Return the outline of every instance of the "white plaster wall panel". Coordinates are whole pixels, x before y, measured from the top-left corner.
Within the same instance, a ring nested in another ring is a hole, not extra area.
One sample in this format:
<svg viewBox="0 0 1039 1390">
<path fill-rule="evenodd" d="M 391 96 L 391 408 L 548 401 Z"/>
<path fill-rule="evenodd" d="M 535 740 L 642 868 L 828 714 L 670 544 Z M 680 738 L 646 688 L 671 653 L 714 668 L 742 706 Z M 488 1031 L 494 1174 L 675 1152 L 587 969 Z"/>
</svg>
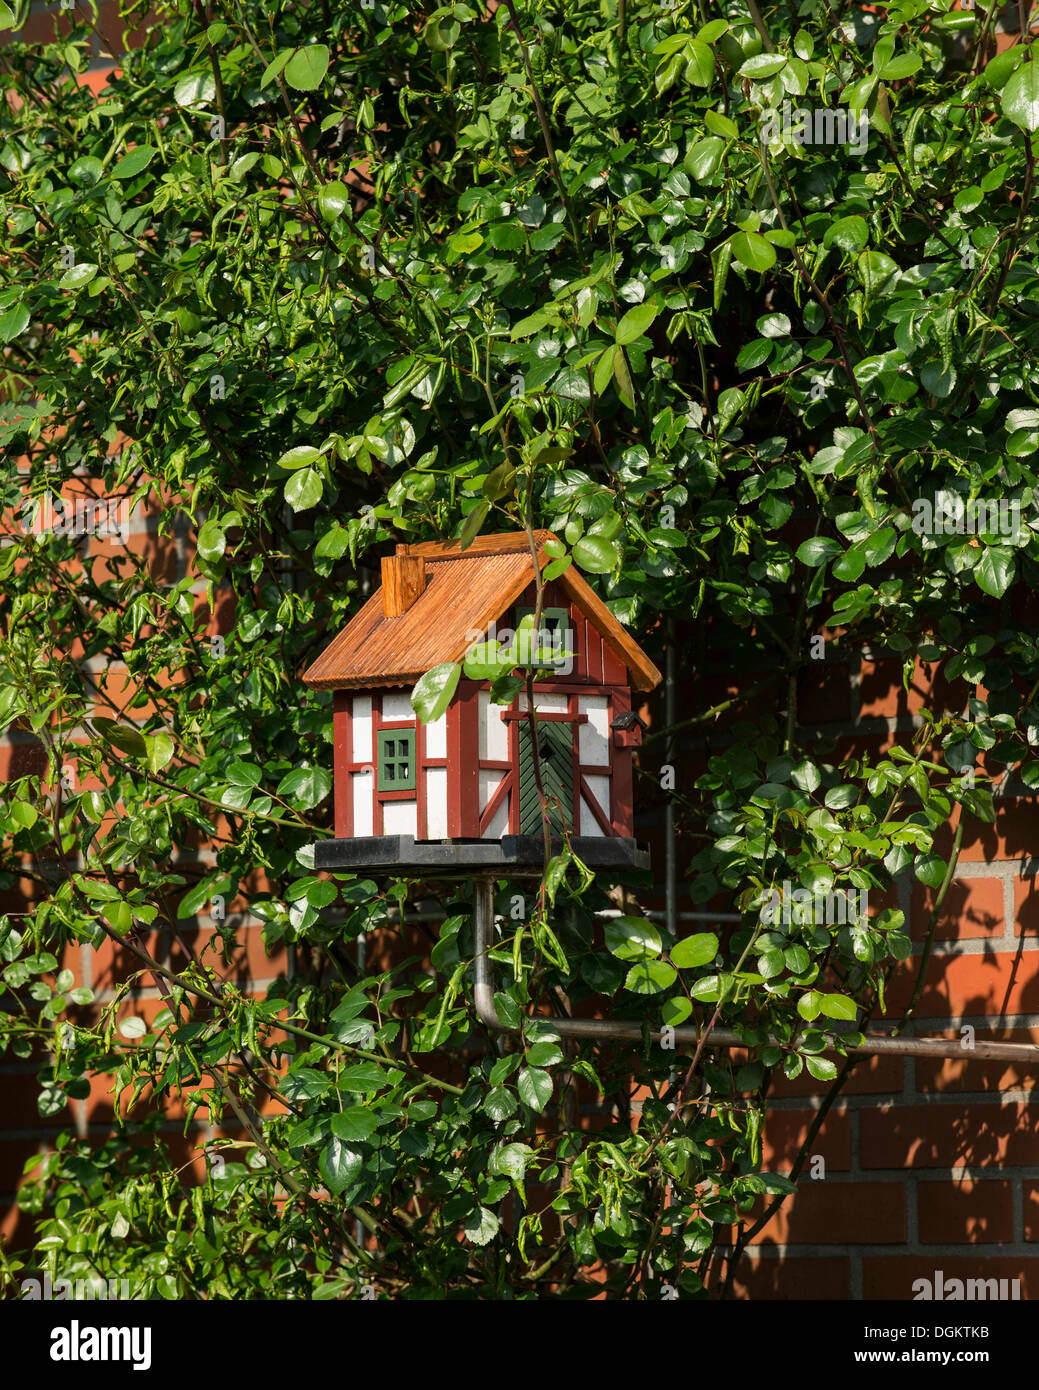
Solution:
<svg viewBox="0 0 1039 1390">
<path fill-rule="evenodd" d="M 432 840 L 448 838 L 447 819 L 447 768 L 429 768 L 426 773 L 426 797 L 427 837 Z"/>
<path fill-rule="evenodd" d="M 479 759 L 487 761 L 509 761 L 508 725 L 500 717 L 507 711 L 505 706 L 491 704 L 489 691 L 480 691 L 478 699 L 479 734 Z"/>
<path fill-rule="evenodd" d="M 498 809 L 481 838 L 486 839 L 499 839 L 508 832 L 509 808 L 510 797 L 507 793 Z"/>
<path fill-rule="evenodd" d="M 582 764 L 609 766 L 610 758 L 609 710 L 607 697 L 598 696 L 580 696 L 578 703 L 579 712 L 588 716 L 587 721 L 579 725 L 579 757 Z"/>
<path fill-rule="evenodd" d="M 427 758 L 447 758 L 447 717 L 446 712 L 438 718 L 425 726 L 425 750 Z"/>
<path fill-rule="evenodd" d="M 584 780 L 589 795 L 593 797 L 608 821 L 610 820 L 610 778 L 591 775 L 585 775 Z M 585 797 L 582 793 L 580 808 L 580 834 L 585 835 L 595 835 L 602 836 L 603 832 L 590 808 L 586 804 Z"/>
<path fill-rule="evenodd" d="M 535 711 L 540 711 L 546 713 L 568 713 L 568 697 L 564 694 L 535 693 L 534 702 Z M 528 708 L 527 697 L 525 693 L 521 693 L 518 697 L 520 711 Z"/>
<path fill-rule="evenodd" d="M 352 708 L 352 753 L 354 762 L 364 762 L 372 759 L 372 699 L 370 695 L 358 695 L 353 697 Z"/>
<path fill-rule="evenodd" d="M 479 808 L 481 815 L 486 808 L 494 794 L 504 779 L 504 775 L 500 771 L 483 769 L 479 773 Z"/>
<path fill-rule="evenodd" d="M 389 721 L 415 723 L 417 718 L 410 701 L 409 693 L 387 693 L 382 696 L 382 707 L 381 718 L 383 722 Z"/>
<path fill-rule="evenodd" d="M 373 811 L 374 777 L 371 771 L 352 773 L 353 836 L 369 836 L 374 833 Z"/>
<path fill-rule="evenodd" d="M 417 834 L 417 804 L 415 800 L 383 802 L 383 816 L 384 834 L 410 835 L 414 838 Z"/>
</svg>

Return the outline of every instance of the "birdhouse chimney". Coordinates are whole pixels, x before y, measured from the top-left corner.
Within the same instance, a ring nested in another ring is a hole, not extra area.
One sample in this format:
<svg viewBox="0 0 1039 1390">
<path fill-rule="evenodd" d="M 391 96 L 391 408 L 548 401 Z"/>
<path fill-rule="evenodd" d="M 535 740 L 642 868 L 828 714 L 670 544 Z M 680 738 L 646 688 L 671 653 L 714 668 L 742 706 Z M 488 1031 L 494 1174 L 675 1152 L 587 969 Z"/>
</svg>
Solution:
<svg viewBox="0 0 1039 1390">
<path fill-rule="evenodd" d="M 425 561 L 423 557 L 410 555 L 406 544 L 399 544 L 393 557 L 383 557 L 381 563 L 382 596 L 384 616 L 388 618 L 401 616 L 409 609 L 424 589 L 426 584 Z"/>
</svg>

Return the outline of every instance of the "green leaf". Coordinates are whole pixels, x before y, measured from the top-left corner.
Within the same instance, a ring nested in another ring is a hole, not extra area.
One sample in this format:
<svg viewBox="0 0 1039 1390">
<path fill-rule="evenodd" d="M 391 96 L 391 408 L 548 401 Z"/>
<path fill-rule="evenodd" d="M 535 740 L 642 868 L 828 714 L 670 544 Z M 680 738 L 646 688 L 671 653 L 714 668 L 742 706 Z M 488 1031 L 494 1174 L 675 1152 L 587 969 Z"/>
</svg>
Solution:
<svg viewBox="0 0 1039 1390">
<path fill-rule="evenodd" d="M 803 542 L 797 551 L 797 557 L 800 562 L 810 567 L 817 567 L 825 562 L 834 555 L 840 553 L 840 545 L 831 538 L 823 537 L 814 537 Z"/>
<path fill-rule="evenodd" d="M 284 77 L 288 86 L 300 91 L 313 91 L 319 87 L 328 69 L 330 60 L 330 49 L 325 44 L 312 44 L 296 50 L 285 66 Z"/>
<path fill-rule="evenodd" d="M 338 1090 L 354 1093 L 368 1093 L 382 1088 L 387 1082 L 386 1072 L 379 1064 L 372 1062 L 361 1062 L 345 1068 L 334 1083 Z"/>
<path fill-rule="evenodd" d="M 58 282 L 58 287 L 62 289 L 77 289 L 89 283 L 99 271 L 96 264 L 85 262 L 73 266 L 64 274 Z"/>
<path fill-rule="evenodd" d="M 751 57 L 744 61 L 738 70 L 738 77 L 759 81 L 764 80 L 777 74 L 788 62 L 787 56 L 783 54 L 768 54 L 762 53 Z"/>
<path fill-rule="evenodd" d="M 662 946 L 661 936 L 655 926 L 645 918 L 633 916 L 621 916 L 607 921 L 604 927 L 605 944 L 610 953 L 622 960 L 631 961 L 641 961 L 650 956 L 658 955 Z"/>
<path fill-rule="evenodd" d="M 808 990 L 798 999 L 797 1010 L 801 1017 L 810 1022 L 818 1016 L 821 1010 L 821 994 L 815 990 Z"/>
<path fill-rule="evenodd" d="M 465 1219 L 462 1229 L 467 1239 L 474 1244 L 480 1246 L 486 1245 L 498 1235 L 499 1225 L 498 1218 L 487 1208 L 481 1205 Z"/>
<path fill-rule="evenodd" d="M 672 966 L 661 960 L 639 961 L 628 970 L 625 980 L 625 987 L 630 991 L 641 994 L 653 994 L 658 993 L 670 987 L 678 976 Z"/>
<path fill-rule="evenodd" d="M 987 546 L 972 571 L 973 577 L 979 588 L 993 597 L 1000 598 L 1007 590 L 1014 577 L 1016 565 L 1014 552 L 1005 546 Z"/>
<path fill-rule="evenodd" d="M 349 1144 L 333 1133 L 320 1152 L 318 1166 L 321 1176 L 332 1195 L 337 1196 L 353 1183 L 363 1169 L 363 1152 Z"/>
<path fill-rule="evenodd" d="M 1030 133 L 1039 129 L 1039 63 L 1031 60 L 1024 63 L 1007 80 L 1000 94 L 1000 105 L 1004 115 L 1015 124 Z"/>
<path fill-rule="evenodd" d="M 946 861 L 940 856 L 936 854 L 925 854 L 918 857 L 914 866 L 914 875 L 921 882 L 928 886 L 936 889 L 940 887 L 945 877 L 947 866 Z"/>
<path fill-rule="evenodd" d="M 621 345 L 615 345 L 612 354 L 612 372 L 621 401 L 630 409 L 634 409 L 634 388 L 624 350 Z"/>
<path fill-rule="evenodd" d="M 103 162 L 95 156 L 82 156 L 74 162 L 69 170 L 69 178 L 74 182 L 83 186 L 92 186 L 97 184 L 103 176 Z"/>
<path fill-rule="evenodd" d="M 1015 45 L 990 60 L 983 70 L 983 77 L 987 84 L 995 90 L 1001 90 L 1007 82 L 1024 57 L 1026 51 L 1021 45 Z"/>
<path fill-rule="evenodd" d="M 120 724 L 110 718 L 97 716 L 93 720 L 93 725 L 98 734 L 109 744 L 120 751 L 135 757 L 148 757 L 148 745 L 144 736 L 137 730 L 125 725 Z"/>
<path fill-rule="evenodd" d="M 715 56 L 710 46 L 695 37 L 687 43 L 684 49 L 686 59 L 685 78 L 693 86 L 709 87 L 713 79 L 715 67 Z"/>
<path fill-rule="evenodd" d="M 294 769 L 285 775 L 278 784 L 277 791 L 278 795 L 291 801 L 299 809 L 308 810 L 318 805 L 330 792 L 332 785 L 332 779 L 330 774 L 325 768 L 312 767 Z"/>
<path fill-rule="evenodd" d="M 738 263 L 751 270 L 762 272 L 771 268 L 776 262 L 776 253 L 772 245 L 756 232 L 740 232 L 731 237 L 732 256 Z"/>
<path fill-rule="evenodd" d="M 739 136 L 739 128 L 731 119 L 717 112 L 708 110 L 703 117 L 706 127 L 716 135 L 721 136 L 727 140 L 737 140 Z"/>
<path fill-rule="evenodd" d="M 112 177 L 121 180 L 129 179 L 136 176 L 146 168 L 158 152 L 156 148 L 146 145 L 140 145 L 121 159 L 112 170 Z"/>
<path fill-rule="evenodd" d="M 831 1059 L 814 1056 L 805 1056 L 805 1062 L 808 1070 L 812 1076 L 821 1081 L 833 1081 L 837 1075 L 837 1066 Z"/>
<path fill-rule="evenodd" d="M 619 540 L 607 540 L 603 535 L 587 535 L 581 537 L 573 547 L 573 559 L 583 569 L 591 573 L 601 574 L 610 572 L 620 563 L 622 556 Z"/>
<path fill-rule="evenodd" d="M 857 1017 L 858 1007 L 853 999 L 841 994 L 819 994 L 820 1011 L 826 1016 L 836 1020 L 851 1021 Z"/>
<path fill-rule="evenodd" d="M 858 254 L 866 247 L 868 239 L 868 227 L 864 218 L 856 214 L 838 218 L 829 224 L 823 238 L 824 247 L 836 245 L 849 254 Z"/>
<path fill-rule="evenodd" d="M 618 324 L 615 337 L 617 344 L 623 346 L 634 341 L 645 333 L 659 313 L 659 304 L 647 302 L 635 306 L 624 314 Z"/>
<path fill-rule="evenodd" d="M 885 64 L 878 74 L 886 82 L 898 81 L 912 75 L 922 67 L 924 61 L 918 52 L 913 51 L 896 55 Z"/>
<path fill-rule="evenodd" d="M 377 1120 L 370 1110 L 362 1106 L 354 1106 L 334 1115 L 330 1122 L 332 1134 L 346 1143 L 355 1142 L 364 1142 L 377 1130 Z"/>
<path fill-rule="evenodd" d="M 29 323 L 30 315 L 28 308 L 23 304 L 17 304 L 0 314 L 0 343 L 10 342 L 21 334 Z"/>
<path fill-rule="evenodd" d="M 665 1001 L 661 1006 L 661 1021 L 664 1025 L 679 1026 L 691 1015 L 692 1005 L 688 999 L 681 997 L 675 997 Z"/>
<path fill-rule="evenodd" d="M 448 707 L 458 685 L 462 669 L 460 663 L 441 663 L 425 673 L 416 684 L 411 694 L 410 702 L 418 717 L 424 724 L 439 718 Z"/>
<path fill-rule="evenodd" d="M 494 1171 L 510 1178 L 517 1182 L 523 1182 L 528 1161 L 533 1155 L 533 1151 L 528 1144 L 520 1142 L 512 1142 L 493 1152 L 491 1159 Z"/>
<path fill-rule="evenodd" d="M 350 198 L 349 191 L 344 183 L 338 181 L 334 181 L 323 185 L 318 196 L 318 203 L 323 219 L 328 222 L 333 222 L 342 215 L 349 205 Z"/>
<path fill-rule="evenodd" d="M 285 486 L 284 491 L 285 500 L 295 513 L 311 509 L 319 503 L 324 491 L 324 484 L 321 476 L 314 468 L 305 468 L 292 474 Z"/>
<path fill-rule="evenodd" d="M 486 501 L 480 501 L 467 515 L 460 534 L 459 543 L 462 551 L 467 550 L 479 533 L 489 513 L 491 504 Z"/>
<path fill-rule="evenodd" d="M 209 69 L 187 74 L 178 81 L 174 89 L 174 101 L 180 107 L 208 106 L 214 102 L 216 94 L 215 80 L 211 71 Z"/>
<path fill-rule="evenodd" d="M 670 959 L 678 967 L 684 969 L 695 969 L 709 964 L 716 958 L 719 947 L 719 938 L 714 932 L 701 932 L 679 940 L 670 950 Z"/>
<path fill-rule="evenodd" d="M 500 1085 L 492 1088 L 486 1095 L 483 1102 L 483 1109 L 495 1123 L 502 1123 L 516 1113 L 518 1107 L 518 1103 L 513 1093 Z"/>
<path fill-rule="evenodd" d="M 199 530 L 197 544 L 197 551 L 202 558 L 208 561 L 217 561 L 223 556 L 226 545 L 226 538 L 224 530 L 219 520 L 210 518 Z"/>
<path fill-rule="evenodd" d="M 541 1113 L 553 1093 L 553 1083 L 550 1074 L 537 1068 L 522 1067 L 517 1078 L 517 1088 L 521 1101 L 536 1112 Z"/>
<path fill-rule="evenodd" d="M 163 729 L 147 738 L 147 763 L 149 770 L 155 773 L 160 772 L 171 761 L 174 751 L 174 742 L 170 734 Z"/>
<path fill-rule="evenodd" d="M 295 470 L 313 463 L 321 457 L 321 450 L 308 445 L 301 445 L 294 447 L 283 454 L 277 461 L 276 467 Z"/>
<path fill-rule="evenodd" d="M 527 1049 L 526 1060 L 529 1066 L 543 1068 L 557 1064 L 563 1060 L 563 1054 L 555 1042 L 536 1042 Z"/>
<path fill-rule="evenodd" d="M 689 149 L 682 166 L 699 182 L 703 182 L 711 178 L 721 165 L 728 144 L 725 140 L 716 136 L 709 136 L 698 141 Z"/>
<path fill-rule="evenodd" d="M 272 61 L 267 65 L 260 79 L 260 89 L 264 88 L 282 72 L 295 50 L 287 48 L 280 51 Z"/>
</svg>

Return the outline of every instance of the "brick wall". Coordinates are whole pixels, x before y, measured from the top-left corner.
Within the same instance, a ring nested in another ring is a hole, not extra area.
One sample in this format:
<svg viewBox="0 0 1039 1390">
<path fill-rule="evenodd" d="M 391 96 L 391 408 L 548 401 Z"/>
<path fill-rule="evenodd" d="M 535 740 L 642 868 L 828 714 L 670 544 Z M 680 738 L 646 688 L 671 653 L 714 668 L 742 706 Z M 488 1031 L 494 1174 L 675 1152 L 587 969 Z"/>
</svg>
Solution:
<svg viewBox="0 0 1039 1390">
<path fill-rule="evenodd" d="M 860 1061 L 822 1124 L 794 1195 L 753 1241 L 735 1288 L 751 1298 L 913 1299 L 913 1282 L 922 1279 L 1020 1279 L 1020 1298 L 1039 1297 L 1039 1096 L 1039 1064 L 974 1061 L 968 1050 L 954 1060 L 876 1056 Z M 940 910 L 925 985 L 908 1035 L 965 1039 L 964 1024 L 975 1028 L 975 1040 L 1039 1042 L 1039 820 L 1032 792 L 1012 782 L 998 799 L 995 826 L 968 820 L 955 877 Z M 806 667 L 799 682 L 797 744 L 834 748 L 825 760 L 837 762 L 851 750 L 877 754 L 914 732 L 921 707 L 956 710 L 965 704 L 967 688 L 938 689 L 923 666 L 905 693 L 899 660 L 863 650 L 836 656 L 828 640 L 825 658 Z M 828 1087 L 805 1074 L 775 1082 L 764 1132 L 764 1166 L 789 1173 Z M 934 898 L 907 870 L 887 900 L 870 893 L 870 913 L 895 905 L 905 911 L 914 956 L 892 975 L 885 1019 L 896 1022 L 910 1001 Z M 698 678 L 691 699 L 683 687 L 679 704 L 686 710 L 710 707 L 758 681 L 760 671 L 734 680 L 702 640 L 691 633 L 686 640 Z M 639 783 L 643 800 L 637 833 L 650 837 L 657 874 L 664 864 L 663 803 L 649 759 Z M 685 737 L 673 753 L 679 788 L 690 786 L 704 765 L 705 738 Z M 681 911 L 684 930 L 707 929 L 718 913 Z M 731 715 L 731 722 L 770 713 L 761 698 Z M 722 721 L 709 734 L 712 754 L 733 740 Z M 956 817 L 937 839 L 936 851 L 949 857 Z M 679 907 L 689 908 L 689 882 L 679 881 Z M 679 875 L 690 855 L 679 840 Z M 869 1031 L 885 1030 L 878 1017 Z"/>
<path fill-rule="evenodd" d="M 753 1243 L 736 1286 L 738 1295 L 751 1298 L 910 1299 L 920 1278 L 1021 1280 L 1021 1298 L 1039 1297 L 1039 1106 L 1035 1099 L 1037 1067 L 975 1061 L 966 1053 L 956 1060 L 872 1058 L 856 1067 L 816 1138 L 797 1193 Z M 964 1024 L 975 1027 L 977 1039 L 1039 1041 L 1039 901 L 1034 880 L 1039 859 L 1039 816 L 1025 788 L 1010 786 L 999 800 L 996 826 L 967 826 L 955 882 L 943 905 L 916 1032 L 957 1038 Z M 803 674 L 799 691 L 799 743 L 833 740 L 835 760 L 856 750 L 877 750 L 912 733 L 924 702 L 960 708 L 963 692 L 935 688 L 927 667 L 920 668 L 908 694 L 901 687 L 899 661 L 861 651 L 843 660 L 824 660 Z M 62 1127 L 93 1137 L 108 1134 L 113 1120 L 108 1078 L 97 1078 L 88 1097 L 45 1120 L 36 1111 L 35 1061 L 0 1062 L 0 1234 L 16 1246 L 30 1231 L 10 1204 L 26 1158 L 45 1149 Z M 764 1164 L 782 1172 L 794 1161 L 826 1089 L 808 1077 L 777 1085 L 765 1127 Z M 241 904 L 227 903 L 232 922 L 240 923 L 244 949 L 220 968 L 260 992 L 292 964 L 284 954 L 267 959 L 257 923 L 233 916 Z M 914 936 L 914 957 L 892 982 L 888 1012 L 895 1017 L 908 1000 L 930 908 L 930 893 L 903 875 L 896 895 Z M 106 1003 L 130 966 L 106 946 L 75 948 L 64 963 Z M 696 668 L 695 706 L 707 706 L 759 680 L 760 671 L 729 685 L 725 669 L 714 671 L 701 638 L 683 643 L 682 672 Z M 132 522 L 129 544 L 140 553 L 152 552 L 172 583 L 185 575 L 190 560 L 184 536 L 160 543 L 143 515 Z M 116 5 L 102 4 L 91 65 L 79 78 L 98 92 L 122 47 Z M 636 831 L 651 841 L 658 875 L 664 866 L 663 808 L 647 758 Z M 215 1132 L 201 1123 L 183 1133 L 183 1112 L 169 1106 L 162 1125 L 176 1162 L 202 1164 L 195 1147 Z M 42 750 L 30 736 L 15 732 L 0 740 L 0 776 L 8 778 L 42 767 Z M 60 6 L 35 3 L 21 40 L 46 43 L 61 20 Z M 696 776 L 704 741 L 686 737 L 678 746 L 679 787 Z M 126 1010 L 152 1016 L 161 1008 L 157 989 L 140 988 Z M 2 910 L 27 911 L 34 887 L 28 878 L 0 902 Z M 679 883 L 683 927 L 718 919 L 716 913 L 688 911 L 688 884 Z M 161 931 L 146 943 L 157 958 L 175 965 L 178 958 Z M 214 922 L 204 915 L 188 926 L 196 946 L 213 933 Z M 184 863 L 212 863 L 205 847 L 177 855 Z M 712 747 L 725 745 L 725 729 L 711 731 Z M 690 854 L 679 840 L 679 875 Z M 90 540 L 87 554 L 101 552 L 107 543 Z M 96 673 L 117 683 L 119 670 Z M 951 829 L 937 849 L 948 853 Z M 1000 50 L 1014 40 L 1000 32 Z M 754 715 L 750 705 L 733 717 Z M 692 703 L 684 687 L 679 704 Z M 220 631 L 219 613 L 209 631 Z"/>
</svg>

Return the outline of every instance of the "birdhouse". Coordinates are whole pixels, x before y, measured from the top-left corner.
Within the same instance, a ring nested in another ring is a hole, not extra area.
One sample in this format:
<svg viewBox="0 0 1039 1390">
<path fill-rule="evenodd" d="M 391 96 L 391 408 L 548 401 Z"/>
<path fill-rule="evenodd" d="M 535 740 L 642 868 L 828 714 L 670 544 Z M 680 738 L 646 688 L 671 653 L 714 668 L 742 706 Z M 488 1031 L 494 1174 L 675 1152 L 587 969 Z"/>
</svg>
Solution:
<svg viewBox="0 0 1039 1390">
<path fill-rule="evenodd" d="M 335 837 L 316 846 L 317 868 L 424 865 L 484 867 L 539 859 L 543 851 L 541 811 L 534 770 L 533 736 L 556 834 L 564 821 L 578 853 L 590 864 L 643 865 L 649 858 L 634 845 L 632 757 L 645 726 L 632 709 L 632 689 L 649 692 L 661 682 L 658 669 L 572 566 L 546 585 L 540 628 L 534 643 L 519 625 L 535 608 L 534 566 L 526 533 L 480 536 L 463 552 L 458 542 L 398 545 L 395 555 L 382 559 L 382 585 L 302 676 L 308 688 L 333 691 Z M 425 725 L 417 718 L 409 697 L 422 674 L 443 663 L 464 661 L 478 644 L 495 640 L 508 649 L 523 636 L 536 674 L 534 688 L 535 732 L 532 736 L 525 692 L 507 706 L 492 702 L 491 681 L 462 677 L 444 714 Z M 535 532 L 541 567 L 550 531 Z"/>
</svg>

